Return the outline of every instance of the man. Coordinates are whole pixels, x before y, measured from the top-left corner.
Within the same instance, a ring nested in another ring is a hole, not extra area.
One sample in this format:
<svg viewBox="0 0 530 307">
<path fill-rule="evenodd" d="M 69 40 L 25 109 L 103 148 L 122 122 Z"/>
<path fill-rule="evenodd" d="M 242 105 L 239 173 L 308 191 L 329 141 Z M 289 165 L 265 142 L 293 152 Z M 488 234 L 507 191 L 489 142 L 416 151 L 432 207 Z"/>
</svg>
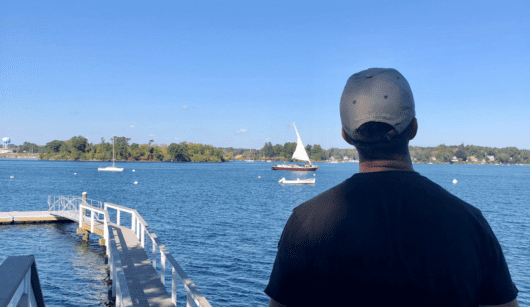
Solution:
<svg viewBox="0 0 530 307">
<path fill-rule="evenodd" d="M 513 283 L 500 244 L 479 209 L 461 200 L 430 180 L 414 171 L 407 145 L 415 136 L 418 128 L 412 92 L 406 79 L 396 70 L 372 68 L 352 75 L 348 80 L 342 95 L 340 106 L 343 139 L 359 151 L 359 173 L 338 185 L 295 208 L 284 229 L 278 245 L 278 251 L 269 282 L 264 292 L 271 298 L 269 306 L 476 306 L 480 305 L 518 306 L 516 298 L 518 291 Z"/>
</svg>

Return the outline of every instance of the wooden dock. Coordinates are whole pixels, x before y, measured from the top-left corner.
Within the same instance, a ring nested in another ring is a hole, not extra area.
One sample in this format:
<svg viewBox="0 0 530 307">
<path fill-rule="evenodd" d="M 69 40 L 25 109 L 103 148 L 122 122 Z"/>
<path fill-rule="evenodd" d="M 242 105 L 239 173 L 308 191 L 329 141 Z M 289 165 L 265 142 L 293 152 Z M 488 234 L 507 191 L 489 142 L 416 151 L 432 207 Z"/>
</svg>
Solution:
<svg viewBox="0 0 530 307">
<path fill-rule="evenodd" d="M 0 225 L 5 224 L 38 223 L 77 222 L 79 226 L 76 233 L 83 234 L 88 241 L 88 234 L 93 233 L 101 236 L 100 243 L 106 245 L 109 262 L 110 276 L 112 280 L 112 297 L 116 299 L 116 306 L 154 306 L 167 307 L 176 305 L 177 280 L 183 285 L 186 291 L 187 306 L 191 306 L 194 302 L 197 306 L 212 307 L 186 274 L 136 210 L 106 202 L 103 207 L 101 203 L 86 199 L 86 193 L 83 198 L 62 196 L 53 198 L 49 197 L 50 211 L 18 212 L 0 212 Z M 171 296 L 166 290 L 165 285 L 166 266 L 168 262 L 172 272 Z M 127 213 L 131 215 L 131 229 L 120 225 L 120 213 Z M 110 221 L 107 208 L 117 210 L 117 219 L 116 223 Z M 150 260 L 146 251 L 148 238 L 152 241 L 151 247 L 154 259 Z M 160 274 L 157 273 L 156 258 L 160 255 Z"/>
<path fill-rule="evenodd" d="M 118 249 L 124 272 L 131 297 L 133 306 L 174 306 L 166 290 L 140 242 L 134 232 L 125 227 L 112 224 L 114 235 Z"/>
<path fill-rule="evenodd" d="M 70 222 L 71 220 L 64 217 L 54 215 L 49 211 L 40 211 L 24 212 L 15 211 L 11 212 L 0 212 L 0 224 L 11 224 L 34 223 L 38 223 L 61 222 Z"/>
</svg>

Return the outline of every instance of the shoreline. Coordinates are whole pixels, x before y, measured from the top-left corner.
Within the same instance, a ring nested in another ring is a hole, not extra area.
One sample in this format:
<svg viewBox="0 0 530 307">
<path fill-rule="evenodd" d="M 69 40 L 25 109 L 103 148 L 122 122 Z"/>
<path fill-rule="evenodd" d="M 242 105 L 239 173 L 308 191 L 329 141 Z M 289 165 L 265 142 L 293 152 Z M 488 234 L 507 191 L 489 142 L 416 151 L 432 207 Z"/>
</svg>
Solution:
<svg viewBox="0 0 530 307">
<path fill-rule="evenodd" d="M 60 160 L 50 159 L 28 158 L 14 158 L 0 157 L 0 160 L 10 160 L 39 161 L 62 162 L 107 162 L 111 163 L 113 160 Z M 115 160 L 115 162 L 124 163 L 216 163 L 239 162 L 245 162 L 243 161 L 227 161 L 223 162 L 221 161 L 216 162 L 212 161 L 191 161 L 187 162 L 177 161 L 133 161 L 119 160 Z M 513 164 L 491 163 L 432 163 L 432 165 L 509 165 L 526 166 L 530 166 L 530 164 Z M 348 163 L 354 163 L 358 164 L 360 162 L 343 162 L 333 163 L 325 161 L 316 161 L 312 163 L 316 163 L 341 164 Z M 269 163 L 263 160 L 255 160 L 255 162 L 260 162 Z M 422 163 L 414 162 L 411 164 L 431 164 L 429 163 Z M 287 161 L 285 163 L 297 163 Z"/>
</svg>

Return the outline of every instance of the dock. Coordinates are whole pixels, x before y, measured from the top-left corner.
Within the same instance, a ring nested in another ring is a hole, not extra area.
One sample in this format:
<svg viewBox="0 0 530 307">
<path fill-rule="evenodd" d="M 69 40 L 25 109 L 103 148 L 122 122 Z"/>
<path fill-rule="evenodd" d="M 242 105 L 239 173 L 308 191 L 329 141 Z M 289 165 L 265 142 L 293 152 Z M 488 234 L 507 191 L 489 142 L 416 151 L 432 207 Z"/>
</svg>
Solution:
<svg viewBox="0 0 530 307">
<path fill-rule="evenodd" d="M 71 221 L 71 220 L 61 216 L 57 216 L 52 214 L 48 211 L 40 211 L 24 212 L 14 211 L 12 212 L 0 212 L 0 224 L 13 224 L 34 223 L 38 223 L 61 222 L 61 221 L 66 222 Z"/>
<path fill-rule="evenodd" d="M 114 302 L 116 306 L 156 306 L 165 307 L 176 306 L 177 300 L 177 285 L 182 285 L 186 293 L 186 306 L 212 307 L 137 211 L 126 207 L 110 203 L 90 200 L 84 192 L 82 197 L 70 196 L 48 196 L 48 211 L 18 212 L 0 212 L 0 225 L 31 223 L 41 223 L 74 222 L 78 224 L 77 233 L 83 235 L 87 241 L 90 234 L 101 236 L 99 243 L 106 246 L 106 253 L 108 258 L 109 276 L 113 283 L 109 291 L 109 299 Z M 0 297 L 0 302 L 6 303 L 6 306 L 18 306 L 18 302 L 23 299 L 27 300 L 36 291 L 29 287 L 26 294 L 18 291 L 10 297 Z M 171 290 L 171 294 L 166 291 L 166 263 L 171 267 Z M 121 216 L 123 212 L 131 218 L 131 228 L 121 225 Z M 111 221 L 107 210 L 116 210 L 116 221 Z M 23 284 L 10 284 L 11 289 L 23 289 L 24 281 L 18 281 Z M 147 244 L 151 247 L 153 261 L 149 259 L 147 252 Z M 32 259 L 35 273 L 38 277 L 35 264 L 39 259 Z M 25 281 L 31 279 L 33 284 L 35 278 L 28 275 Z M 0 280 L 9 280 L 4 276 L 0 275 Z M 16 261 L 11 257 L 5 260 Z M 24 267 L 27 273 L 28 263 Z M 157 259 L 159 264 L 157 268 Z"/>
</svg>

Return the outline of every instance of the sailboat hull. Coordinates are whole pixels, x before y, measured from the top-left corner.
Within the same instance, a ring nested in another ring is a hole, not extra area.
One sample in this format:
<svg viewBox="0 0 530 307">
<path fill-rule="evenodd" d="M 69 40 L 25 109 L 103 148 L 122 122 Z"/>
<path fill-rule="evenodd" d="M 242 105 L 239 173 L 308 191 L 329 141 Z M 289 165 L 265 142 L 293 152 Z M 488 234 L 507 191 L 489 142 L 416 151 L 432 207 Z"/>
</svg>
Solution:
<svg viewBox="0 0 530 307">
<path fill-rule="evenodd" d="M 272 166 L 272 170 L 276 170 L 293 171 L 316 171 L 318 168 L 318 166 L 314 165 L 309 166 L 309 165 L 288 164 L 286 164 L 282 165 L 276 165 Z"/>
<path fill-rule="evenodd" d="M 98 168 L 98 171 L 113 172 L 122 172 L 123 170 L 123 168 L 119 168 L 111 166 L 103 168 Z"/>
</svg>

